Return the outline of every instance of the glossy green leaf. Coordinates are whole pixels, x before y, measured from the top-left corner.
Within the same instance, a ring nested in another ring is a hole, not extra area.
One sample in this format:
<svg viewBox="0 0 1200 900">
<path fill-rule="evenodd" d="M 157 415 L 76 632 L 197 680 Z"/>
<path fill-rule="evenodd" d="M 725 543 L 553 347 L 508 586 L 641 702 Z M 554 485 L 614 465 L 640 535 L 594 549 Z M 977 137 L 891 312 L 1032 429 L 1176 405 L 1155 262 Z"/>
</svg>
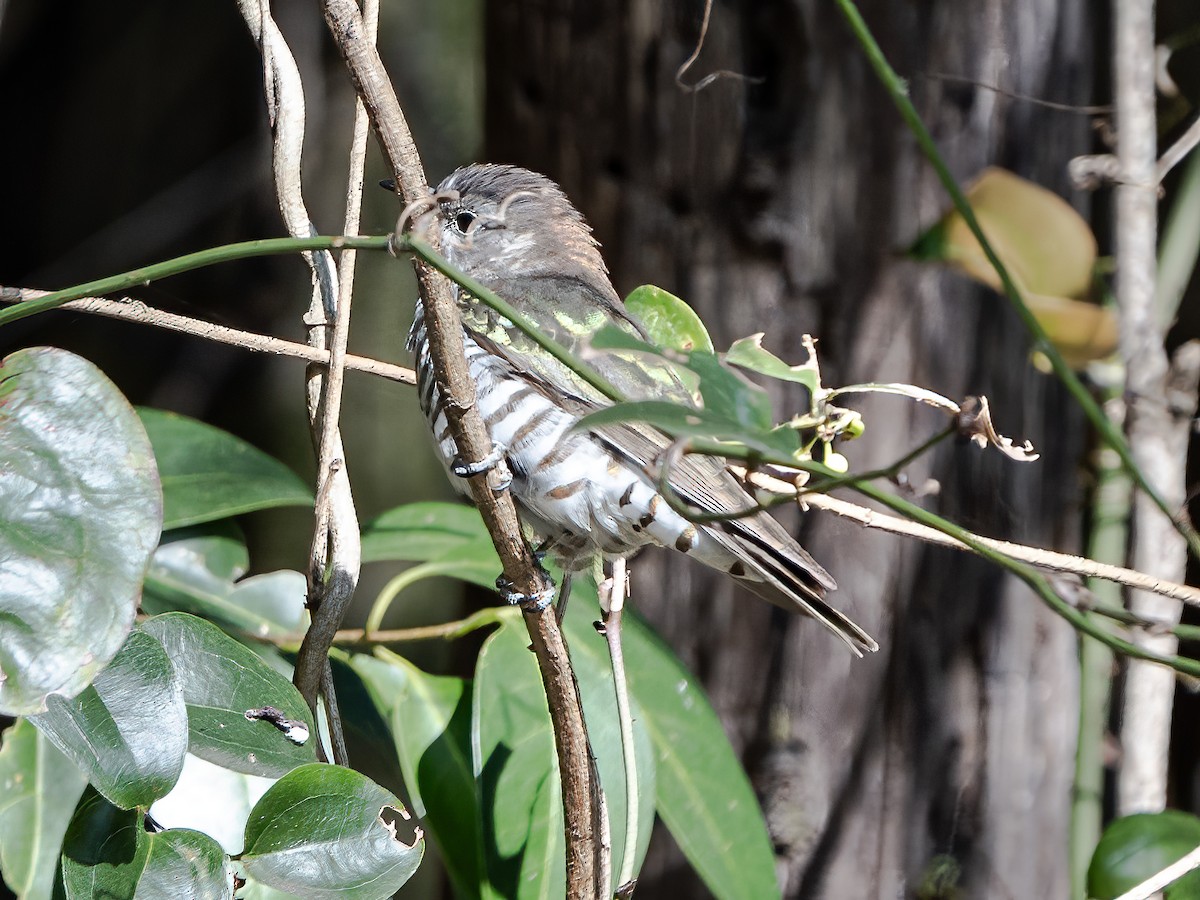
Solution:
<svg viewBox="0 0 1200 900">
<path fill-rule="evenodd" d="M 245 570 L 245 550 L 235 535 L 221 531 L 208 532 L 210 525 L 202 532 L 194 529 L 172 533 L 155 553 L 146 577 L 143 610 L 152 615 L 172 611 L 189 612 L 250 635 L 282 641 L 301 639 L 307 622 L 305 599 L 307 588 L 304 575 L 293 571 L 272 572 L 235 582 Z"/>
<path fill-rule="evenodd" d="M 91 900 L 95 898 L 131 898 L 135 900 L 233 900 L 232 865 L 218 844 L 206 835 L 194 831 L 174 830 L 151 833 L 144 828 L 142 814 L 135 810 L 122 810 L 111 805 L 95 792 L 89 790 L 76 811 L 63 846 L 62 862 L 63 882 L 68 900 Z"/>
<path fill-rule="evenodd" d="M 775 856 L 757 799 L 714 711 L 697 681 L 668 648 L 643 622 L 626 612 L 624 645 L 631 692 L 642 708 L 642 715 L 656 752 L 656 800 L 658 812 L 685 855 L 718 900 L 766 900 L 780 895 L 775 875 Z"/>
<path fill-rule="evenodd" d="M 227 580 L 236 581 L 242 578 L 249 569 L 249 554 L 244 533 L 235 520 L 226 519 L 193 526 L 189 526 L 164 532 L 160 541 L 159 549 L 169 546 L 178 550 L 185 549 L 199 558 L 204 569 Z"/>
<path fill-rule="evenodd" d="M 510 622 L 487 638 L 477 660 L 473 700 L 473 767 L 479 786 L 489 893 L 485 897 L 558 899 L 565 896 L 565 867 L 561 788 L 547 703 L 535 657 L 528 649 L 528 636 L 518 622 Z"/>
<path fill-rule="evenodd" d="M 91 363 L 67 352 L 47 347 L 15 351 L 0 364 L 0 579 L 0 714 L 17 715 L 44 712 L 46 695 L 74 696 L 84 689 L 120 648 L 134 620 L 143 575 L 160 531 L 161 499 L 153 456 L 141 422 L 115 386 Z"/>
<path fill-rule="evenodd" d="M 385 512 L 366 525 L 362 532 L 363 562 L 390 560 L 419 562 L 452 558 L 466 559 L 472 558 L 494 566 L 493 579 L 502 567 L 482 520 L 475 509 L 461 504 L 438 502 L 421 502 L 408 504 Z"/>
<path fill-rule="evenodd" d="M 121 808 L 146 806 L 169 791 L 180 774 L 188 742 L 187 717 L 181 686 L 164 648 L 150 635 L 134 630 L 109 665 L 82 694 L 70 700 L 55 695 L 48 698 L 48 712 L 29 718 L 43 734 L 87 775 L 90 782 L 105 798 Z"/>
<path fill-rule="evenodd" d="M 267 886 L 313 900 L 336 898 L 343 900 L 381 900 L 395 893 L 414 873 L 424 852 L 423 838 L 409 846 L 396 837 L 396 822 L 406 815 L 398 798 L 355 771 L 331 765 L 313 764 L 293 770 L 274 785 L 256 804 L 247 824 L 244 851 L 240 861 L 247 873 Z"/>
<path fill-rule="evenodd" d="M 725 356 L 726 363 L 733 365 L 777 379 L 803 384 L 811 391 L 815 391 L 819 386 L 817 371 L 809 364 L 790 365 L 762 347 L 761 342 L 764 335 L 760 333 L 734 342 Z"/>
<path fill-rule="evenodd" d="M 673 349 L 688 352 L 694 350 L 713 352 L 713 345 L 701 319 L 684 301 L 663 289 L 653 285 L 642 285 L 635 289 L 625 300 L 626 310 L 642 324 L 650 340 L 660 348 Z"/>
<path fill-rule="evenodd" d="M 21 719 L 4 731 L 0 744 L 0 871 L 6 884 L 22 900 L 50 897 L 61 844 L 74 808 L 86 785 L 86 780 L 75 765 L 60 752 L 29 721 Z"/>
<path fill-rule="evenodd" d="M 1200 845 L 1200 818 L 1182 811 L 1168 810 L 1160 813 L 1132 815 L 1116 819 L 1105 830 L 1093 854 L 1087 878 L 1089 896 L 1101 900 L 1112 900 L 1179 859 Z M 1193 871 L 1166 889 L 1166 900 L 1194 900 L 1200 896 L 1200 871 Z"/>
<path fill-rule="evenodd" d="M 175 664 L 187 709 L 190 753 L 228 769 L 252 775 L 279 777 L 299 766 L 316 761 L 316 741 L 311 711 L 292 683 L 271 669 L 253 652 L 206 621 L 184 613 L 171 613 L 151 618 L 140 627 L 159 641 Z M 246 718 L 250 711 L 269 707 L 280 714 L 274 725 L 268 718 Z"/>
<path fill-rule="evenodd" d="M 354 655 L 349 663 L 366 686 L 381 716 L 388 722 L 414 814 L 423 821 L 442 850 L 442 859 L 460 897 L 479 898 L 484 865 L 481 816 L 472 766 L 471 729 L 471 681 L 427 674 L 401 657 L 382 648 L 374 656 Z"/>
<path fill-rule="evenodd" d="M 312 495 L 306 484 L 286 466 L 239 438 L 207 424 L 173 413 L 143 408 L 138 412 L 152 443 L 162 482 L 164 506 L 163 527 L 169 529 L 226 518 L 256 510 L 284 506 L 312 506 Z"/>
<path fill-rule="evenodd" d="M 601 617 L 594 586 L 587 580 L 574 587 L 563 626 L 568 639 L 572 661 L 580 691 L 590 741 L 606 799 L 612 844 L 612 867 L 614 880 L 622 869 L 626 822 L 626 778 L 610 659 L 606 639 L 596 631 L 593 623 Z M 646 725 L 646 716 L 637 700 L 630 695 L 639 803 L 635 873 L 639 871 L 647 850 L 655 816 L 654 802 L 656 775 L 655 749 Z"/>
</svg>

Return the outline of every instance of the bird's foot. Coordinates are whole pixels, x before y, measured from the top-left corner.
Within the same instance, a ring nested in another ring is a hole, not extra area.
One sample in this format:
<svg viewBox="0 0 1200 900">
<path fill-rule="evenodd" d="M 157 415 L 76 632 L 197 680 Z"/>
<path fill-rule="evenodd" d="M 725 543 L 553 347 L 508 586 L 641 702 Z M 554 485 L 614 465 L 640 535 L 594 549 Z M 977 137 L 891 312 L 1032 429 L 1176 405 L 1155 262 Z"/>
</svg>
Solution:
<svg viewBox="0 0 1200 900">
<path fill-rule="evenodd" d="M 475 462 L 467 462 L 457 455 L 450 464 L 451 471 L 456 477 L 467 478 L 486 473 L 493 473 L 489 480 L 489 486 L 497 493 L 506 490 L 512 483 L 512 474 L 505 462 L 506 448 L 497 441 L 486 456 Z"/>
<path fill-rule="evenodd" d="M 496 587 L 502 598 L 511 605 L 517 605 L 528 611 L 540 612 L 546 609 L 554 600 L 556 593 L 556 585 L 546 570 L 538 562 L 538 573 L 542 586 L 531 594 L 527 594 L 516 590 L 514 584 L 501 574 L 496 580 Z"/>
</svg>

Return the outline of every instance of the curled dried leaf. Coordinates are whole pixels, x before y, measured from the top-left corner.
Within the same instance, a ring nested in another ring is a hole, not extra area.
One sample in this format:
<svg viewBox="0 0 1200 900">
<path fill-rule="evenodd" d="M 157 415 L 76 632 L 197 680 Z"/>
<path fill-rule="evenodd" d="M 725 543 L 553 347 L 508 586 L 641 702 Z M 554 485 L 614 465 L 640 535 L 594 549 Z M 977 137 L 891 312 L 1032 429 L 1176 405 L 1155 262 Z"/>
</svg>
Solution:
<svg viewBox="0 0 1200 900">
<path fill-rule="evenodd" d="M 959 431 L 981 447 L 993 446 L 1013 460 L 1033 462 L 1039 458 L 1029 440 L 1018 446 L 1011 438 L 1000 435 L 995 429 L 990 416 L 990 408 L 987 398 L 970 396 L 963 401 L 957 419 Z"/>
</svg>

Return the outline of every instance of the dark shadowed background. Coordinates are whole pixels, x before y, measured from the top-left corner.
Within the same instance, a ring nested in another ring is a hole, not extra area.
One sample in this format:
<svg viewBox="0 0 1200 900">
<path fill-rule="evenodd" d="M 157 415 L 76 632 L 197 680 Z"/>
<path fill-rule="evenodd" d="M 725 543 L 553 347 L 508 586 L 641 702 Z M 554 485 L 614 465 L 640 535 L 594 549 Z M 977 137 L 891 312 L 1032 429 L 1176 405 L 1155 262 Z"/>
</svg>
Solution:
<svg viewBox="0 0 1200 900">
<path fill-rule="evenodd" d="M 987 394 L 1001 432 L 1034 442 L 1043 459 L 1024 466 L 962 444 L 946 445 L 910 469 L 910 480 L 941 483 L 930 507 L 982 533 L 1077 553 L 1088 492 L 1089 433 L 1057 384 L 1029 365 L 1027 336 L 1001 299 L 962 277 L 905 260 L 901 251 L 940 216 L 948 201 L 831 4 L 814 0 L 732 0 L 716 3 L 707 40 L 684 85 L 723 69 L 738 74 L 689 92 L 675 78 L 699 38 L 702 0 L 610 4 L 564 0 L 428 3 L 386 2 L 380 44 L 433 180 L 475 158 L 526 165 L 558 179 L 597 230 L 619 291 L 652 281 L 687 299 L 705 318 L 719 347 L 755 331 L 784 359 L 799 360 L 802 334 L 818 335 L 826 383 L 909 380 L 953 397 Z M 841 585 L 836 601 L 884 645 L 870 660 L 853 660 L 819 628 L 748 599 L 688 561 L 649 553 L 635 564 L 635 603 L 702 677 L 764 801 L 786 897 L 1065 897 L 1067 826 L 1078 700 L 1075 633 L 1017 583 L 981 561 L 868 532 L 816 512 L 793 526 Z M 0 284 L 61 287 L 219 243 L 283 234 L 272 190 L 260 60 L 233 3 L 0 0 L 0 249 Z M 1088 0 L 986 2 L 863 0 L 860 6 L 960 180 L 999 164 L 1064 196 L 1094 220 L 1105 253 L 1104 207 L 1068 185 L 1066 161 L 1099 148 L 1091 117 L 1023 102 L 1014 93 L 1070 104 L 1107 103 L 1107 21 Z M 182 411 L 237 433 L 311 477 L 315 465 L 302 406 L 302 365 L 134 326 L 62 311 L 5 328 L 2 347 L 54 343 L 95 360 L 134 402 Z M 350 374 L 343 435 L 363 520 L 406 500 L 448 497 L 409 389 Z M 322 233 L 338 232 L 353 94 L 315 4 L 277 3 L 275 12 L 304 73 L 308 111 L 307 200 Z M 298 257 L 224 265 L 161 282 L 136 294 L 152 305 L 252 330 L 300 339 L 309 275 Z M 361 254 L 351 351 L 400 361 L 415 294 L 407 264 Z M 868 433 L 845 451 L 856 469 L 890 463 L 941 425 L 934 414 L 893 399 L 862 403 Z M 256 570 L 302 566 L 312 525 L 301 511 L 259 513 L 246 520 Z M 706 896 L 664 831 L 655 838 L 639 896 Z M 393 624 L 443 621 L 464 602 L 454 585 L 433 583 L 395 607 Z M 1194 747 L 1180 716 L 1175 803 L 1192 809 Z M 392 196 L 368 192 L 364 230 L 390 231 L 397 211 Z M 1177 0 L 1160 4 L 1164 27 L 1196 11 Z M 367 571 L 361 598 L 389 573 Z M 445 888 L 426 873 L 427 897 Z M 942 75 L 996 85 L 1002 94 Z M 375 153 L 370 176 L 385 177 Z"/>
</svg>

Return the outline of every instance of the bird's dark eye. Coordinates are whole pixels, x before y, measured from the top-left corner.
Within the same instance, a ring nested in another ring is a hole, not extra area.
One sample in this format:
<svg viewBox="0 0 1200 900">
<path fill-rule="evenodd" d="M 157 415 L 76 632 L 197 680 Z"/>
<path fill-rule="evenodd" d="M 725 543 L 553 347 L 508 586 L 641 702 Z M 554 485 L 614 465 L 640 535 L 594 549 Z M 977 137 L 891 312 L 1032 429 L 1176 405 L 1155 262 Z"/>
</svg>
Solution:
<svg viewBox="0 0 1200 900">
<path fill-rule="evenodd" d="M 462 210 L 455 216 L 454 223 L 454 227 L 463 234 L 465 234 L 477 218 L 473 212 Z"/>
</svg>

